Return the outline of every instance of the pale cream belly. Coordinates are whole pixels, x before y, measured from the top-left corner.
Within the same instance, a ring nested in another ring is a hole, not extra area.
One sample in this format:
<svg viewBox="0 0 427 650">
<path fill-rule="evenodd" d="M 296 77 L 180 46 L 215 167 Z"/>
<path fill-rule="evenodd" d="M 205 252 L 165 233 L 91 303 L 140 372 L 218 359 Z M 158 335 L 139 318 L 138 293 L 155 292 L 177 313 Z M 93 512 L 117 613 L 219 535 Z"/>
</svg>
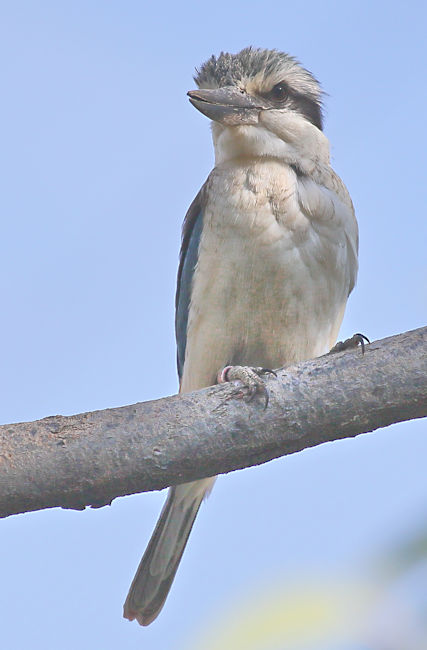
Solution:
<svg viewBox="0 0 427 650">
<path fill-rule="evenodd" d="M 215 383 L 217 372 L 225 365 L 249 365 L 273 368 L 314 357 L 324 353 L 334 344 L 341 321 L 346 298 L 342 274 L 330 275 L 314 260 L 308 267 L 296 251 L 279 251 L 277 256 L 272 255 L 272 250 L 267 257 L 264 250 L 236 250 L 235 244 L 230 251 L 223 251 L 222 260 L 214 260 L 212 256 L 201 254 L 193 290 L 193 303 L 190 308 L 186 356 L 181 390 L 188 391 Z"/>
</svg>

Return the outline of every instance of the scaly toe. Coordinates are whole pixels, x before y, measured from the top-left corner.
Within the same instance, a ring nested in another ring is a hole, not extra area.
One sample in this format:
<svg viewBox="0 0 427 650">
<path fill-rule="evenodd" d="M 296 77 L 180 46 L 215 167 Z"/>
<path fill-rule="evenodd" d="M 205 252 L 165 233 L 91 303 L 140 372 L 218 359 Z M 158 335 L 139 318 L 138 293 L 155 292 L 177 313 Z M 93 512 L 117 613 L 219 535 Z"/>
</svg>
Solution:
<svg viewBox="0 0 427 650">
<path fill-rule="evenodd" d="M 269 392 L 261 376 L 265 374 L 272 374 L 277 377 L 275 372 L 269 369 L 259 367 L 237 366 L 227 366 L 218 373 L 218 382 L 222 383 L 235 380 L 241 381 L 244 385 L 245 394 L 240 388 L 236 396 L 240 397 L 243 392 L 243 399 L 247 402 L 251 402 L 257 393 L 261 393 L 265 400 L 264 409 L 267 408 L 269 401 Z"/>
</svg>

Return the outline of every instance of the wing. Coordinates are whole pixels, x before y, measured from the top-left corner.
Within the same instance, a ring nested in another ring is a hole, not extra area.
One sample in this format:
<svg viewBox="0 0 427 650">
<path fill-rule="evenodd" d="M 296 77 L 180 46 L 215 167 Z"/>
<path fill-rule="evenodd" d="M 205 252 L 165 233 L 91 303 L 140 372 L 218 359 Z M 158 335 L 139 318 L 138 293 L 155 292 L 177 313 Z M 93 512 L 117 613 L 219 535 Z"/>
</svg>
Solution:
<svg viewBox="0 0 427 650">
<path fill-rule="evenodd" d="M 176 297 L 175 306 L 175 327 L 177 347 L 177 361 L 178 373 L 180 380 L 182 376 L 185 357 L 187 334 L 188 316 L 191 297 L 192 281 L 195 268 L 197 264 L 200 240 L 203 226 L 203 214 L 204 198 L 206 182 L 197 195 L 190 207 L 183 222 L 182 239 L 178 272 Z"/>
</svg>

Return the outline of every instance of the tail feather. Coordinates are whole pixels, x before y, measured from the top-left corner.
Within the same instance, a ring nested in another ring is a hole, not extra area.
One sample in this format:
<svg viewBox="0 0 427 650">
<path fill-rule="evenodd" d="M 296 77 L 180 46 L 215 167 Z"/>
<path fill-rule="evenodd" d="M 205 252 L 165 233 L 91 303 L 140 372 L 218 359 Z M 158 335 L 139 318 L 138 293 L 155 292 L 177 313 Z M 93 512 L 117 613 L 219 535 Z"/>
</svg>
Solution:
<svg viewBox="0 0 427 650">
<path fill-rule="evenodd" d="M 213 484 L 213 479 L 207 479 L 172 487 L 169 491 L 168 496 L 146 550 L 143 556 L 131 585 L 124 607 L 124 617 L 130 620 L 137 619 L 141 625 L 148 625 L 156 618 L 163 606 L 173 581 L 199 508 L 205 494 Z"/>
</svg>

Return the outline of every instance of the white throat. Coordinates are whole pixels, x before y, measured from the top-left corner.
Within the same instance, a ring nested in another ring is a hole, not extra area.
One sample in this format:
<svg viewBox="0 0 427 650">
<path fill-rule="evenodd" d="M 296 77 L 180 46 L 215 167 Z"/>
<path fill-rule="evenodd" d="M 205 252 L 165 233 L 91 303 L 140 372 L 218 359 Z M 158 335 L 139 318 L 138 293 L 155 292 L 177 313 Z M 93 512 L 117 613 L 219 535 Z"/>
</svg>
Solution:
<svg viewBox="0 0 427 650">
<path fill-rule="evenodd" d="M 276 111 L 260 111 L 259 124 L 228 127 L 212 122 L 212 133 L 215 152 L 215 162 L 216 166 L 237 158 L 254 158 L 265 157 L 274 158 L 286 163 L 298 165 L 303 172 L 310 173 L 315 164 L 329 165 L 329 142 L 323 132 L 302 117 L 298 115 Z"/>
</svg>

